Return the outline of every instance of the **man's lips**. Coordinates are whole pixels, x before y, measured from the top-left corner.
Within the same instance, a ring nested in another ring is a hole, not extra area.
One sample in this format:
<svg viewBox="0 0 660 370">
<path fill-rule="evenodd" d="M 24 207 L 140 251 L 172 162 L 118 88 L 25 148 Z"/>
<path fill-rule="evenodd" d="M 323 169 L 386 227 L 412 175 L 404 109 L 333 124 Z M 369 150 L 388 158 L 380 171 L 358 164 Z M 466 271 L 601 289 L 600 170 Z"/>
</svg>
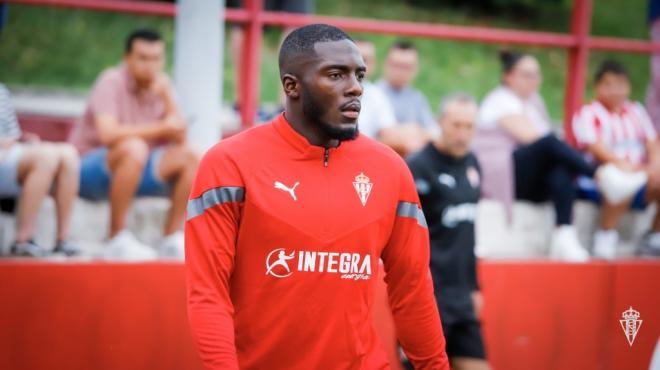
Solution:
<svg viewBox="0 0 660 370">
<path fill-rule="evenodd" d="M 359 115 L 359 113 L 361 109 L 361 105 L 359 101 L 352 101 L 354 102 L 349 102 L 349 103 L 342 106 L 340 110 L 341 110 L 343 116 L 344 116 L 351 119 L 357 119 Z"/>
<path fill-rule="evenodd" d="M 345 110 L 346 111 L 342 111 L 342 115 L 345 117 L 352 119 L 357 119 L 359 115 L 359 111 Z"/>
</svg>

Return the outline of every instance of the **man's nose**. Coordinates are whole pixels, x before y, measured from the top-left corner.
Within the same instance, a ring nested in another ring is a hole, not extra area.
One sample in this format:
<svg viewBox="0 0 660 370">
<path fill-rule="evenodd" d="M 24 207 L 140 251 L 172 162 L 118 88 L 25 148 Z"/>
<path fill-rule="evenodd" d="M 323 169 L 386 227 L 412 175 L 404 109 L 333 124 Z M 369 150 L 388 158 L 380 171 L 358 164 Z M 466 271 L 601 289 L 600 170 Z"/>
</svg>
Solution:
<svg viewBox="0 0 660 370">
<path fill-rule="evenodd" d="M 349 96 L 358 96 L 358 97 L 362 95 L 363 91 L 362 83 L 361 82 L 356 75 L 352 75 L 349 80 L 348 84 L 349 84 L 346 90 L 345 94 Z"/>
</svg>

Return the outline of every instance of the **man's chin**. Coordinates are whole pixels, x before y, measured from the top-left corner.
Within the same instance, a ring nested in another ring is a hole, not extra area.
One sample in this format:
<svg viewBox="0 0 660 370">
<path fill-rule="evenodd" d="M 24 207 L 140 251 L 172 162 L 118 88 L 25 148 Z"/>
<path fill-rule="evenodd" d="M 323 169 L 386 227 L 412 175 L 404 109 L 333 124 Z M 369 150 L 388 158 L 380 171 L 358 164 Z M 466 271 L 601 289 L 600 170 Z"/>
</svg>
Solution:
<svg viewBox="0 0 660 370">
<path fill-rule="evenodd" d="M 357 121 L 353 122 L 343 122 L 339 124 L 340 129 L 345 130 L 357 130 L 357 125 L 358 127 Z"/>
<path fill-rule="evenodd" d="M 343 141 L 353 140 L 357 138 L 359 132 L 358 128 L 357 123 L 341 123 L 338 125 L 332 125 L 328 124 L 324 125 L 324 130 L 327 135 L 331 138 L 336 140 Z"/>
</svg>

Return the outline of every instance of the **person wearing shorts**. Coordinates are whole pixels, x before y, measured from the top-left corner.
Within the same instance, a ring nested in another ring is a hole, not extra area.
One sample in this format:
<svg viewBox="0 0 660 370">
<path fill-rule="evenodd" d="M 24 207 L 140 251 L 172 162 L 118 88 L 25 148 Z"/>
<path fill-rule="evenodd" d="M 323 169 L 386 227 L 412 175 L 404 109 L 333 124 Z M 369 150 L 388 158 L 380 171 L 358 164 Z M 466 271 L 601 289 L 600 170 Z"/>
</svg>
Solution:
<svg viewBox="0 0 660 370">
<path fill-rule="evenodd" d="M 134 196 L 169 196 L 171 203 L 166 219 L 163 238 L 157 249 L 162 257 L 183 259 L 183 238 L 182 227 L 187 197 L 199 157 L 197 150 L 186 140 L 186 125 L 180 114 L 175 101 L 172 83 L 163 71 L 165 56 L 165 44 L 159 34 L 150 30 L 137 30 L 127 38 L 123 63 L 103 72 L 95 83 L 82 120 L 73 131 L 71 139 L 81 154 L 80 196 L 90 200 L 110 200 L 110 220 L 109 235 L 104 248 L 104 256 L 111 259 L 144 260 L 156 258 L 158 254 L 155 250 L 139 241 L 126 227 L 126 218 Z"/>
<path fill-rule="evenodd" d="M 18 198 L 17 223 L 15 241 L 10 251 L 12 255 L 30 257 L 44 257 L 51 253 L 71 256 L 79 253 L 79 248 L 69 241 L 69 226 L 74 203 L 78 189 L 79 159 L 75 148 L 69 144 L 40 142 L 36 135 L 22 132 L 18 124 L 15 112 L 11 104 L 9 90 L 0 83 L 0 198 Z M 57 226 L 55 246 L 52 250 L 33 241 L 34 229 L 38 211 L 45 197 L 50 193 L 54 198 L 56 206 Z"/>
<path fill-rule="evenodd" d="M 610 60 L 602 62 L 594 77 L 595 99 L 582 107 L 573 118 L 573 129 L 579 148 L 585 151 L 588 159 L 596 163 L 615 165 L 628 178 L 641 171 L 648 179 L 637 187 L 637 192 L 617 202 L 602 198 L 590 178 L 580 178 L 580 190 L 585 197 L 599 202 L 601 207 L 601 216 L 599 228 L 593 236 L 593 256 L 604 259 L 616 259 L 619 235 L 616 229 L 621 218 L 629 208 L 644 209 L 647 204 L 656 203 L 660 198 L 660 150 L 656 130 L 646 110 L 640 103 L 629 100 L 631 88 L 629 76 L 625 67 L 618 62 Z M 640 255 L 652 257 L 660 257 L 660 214 L 656 213 L 650 229 L 640 242 L 636 251 Z"/>
</svg>

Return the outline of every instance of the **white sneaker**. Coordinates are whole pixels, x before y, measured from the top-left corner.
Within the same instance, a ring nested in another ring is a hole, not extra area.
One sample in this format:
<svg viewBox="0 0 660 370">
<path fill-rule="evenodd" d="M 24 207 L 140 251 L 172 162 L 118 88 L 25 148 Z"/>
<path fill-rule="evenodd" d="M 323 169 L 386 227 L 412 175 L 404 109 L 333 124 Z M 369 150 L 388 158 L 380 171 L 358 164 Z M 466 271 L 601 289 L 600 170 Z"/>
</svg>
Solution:
<svg viewBox="0 0 660 370">
<path fill-rule="evenodd" d="M 593 253 L 594 257 L 600 258 L 608 260 L 613 260 L 616 256 L 616 250 L 617 244 L 619 240 L 619 235 L 617 230 L 605 230 L 599 229 L 594 233 L 593 244 Z"/>
<path fill-rule="evenodd" d="M 184 241 L 184 235 L 182 231 L 178 231 L 174 233 L 167 236 L 164 236 L 158 247 L 159 253 L 161 257 L 169 259 L 184 260 L 185 256 Z"/>
<path fill-rule="evenodd" d="M 611 203 L 616 205 L 633 196 L 647 182 L 648 178 L 647 173 L 643 171 L 631 172 L 623 171 L 613 164 L 609 163 L 599 167 L 596 177 L 599 188 L 605 198 Z"/>
<path fill-rule="evenodd" d="M 554 231 L 550 248 L 550 258 L 570 262 L 586 262 L 589 258 L 589 254 L 585 248 L 579 242 L 575 228 L 571 225 L 561 225 Z"/>
<path fill-rule="evenodd" d="M 104 247 L 104 258 L 112 260 L 137 261 L 142 261 L 153 260 L 157 258 L 157 254 L 154 249 L 142 243 L 128 230 L 123 230 L 112 238 L 106 241 Z"/>
</svg>

